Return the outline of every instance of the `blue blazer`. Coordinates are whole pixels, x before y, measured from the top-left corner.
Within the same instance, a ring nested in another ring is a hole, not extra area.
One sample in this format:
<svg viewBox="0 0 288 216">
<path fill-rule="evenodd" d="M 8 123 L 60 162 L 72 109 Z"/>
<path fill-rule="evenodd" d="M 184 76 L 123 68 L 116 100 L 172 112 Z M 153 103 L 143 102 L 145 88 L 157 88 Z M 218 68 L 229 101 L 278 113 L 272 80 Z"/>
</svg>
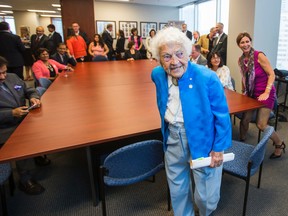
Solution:
<svg viewBox="0 0 288 216">
<path fill-rule="evenodd" d="M 180 98 L 181 102 L 184 121 L 184 125 L 192 158 L 207 157 L 211 151 L 220 152 L 230 147 L 232 138 L 230 115 L 224 91 L 219 79 L 215 73 L 205 67 L 189 62 L 187 69 L 182 78 L 178 81 Z M 159 66 L 153 69 L 151 77 L 156 86 L 157 103 L 161 118 L 161 129 L 164 141 L 164 152 L 167 148 L 168 128 L 168 123 L 164 120 L 168 99 L 168 83 L 167 74 L 161 66 Z"/>
</svg>

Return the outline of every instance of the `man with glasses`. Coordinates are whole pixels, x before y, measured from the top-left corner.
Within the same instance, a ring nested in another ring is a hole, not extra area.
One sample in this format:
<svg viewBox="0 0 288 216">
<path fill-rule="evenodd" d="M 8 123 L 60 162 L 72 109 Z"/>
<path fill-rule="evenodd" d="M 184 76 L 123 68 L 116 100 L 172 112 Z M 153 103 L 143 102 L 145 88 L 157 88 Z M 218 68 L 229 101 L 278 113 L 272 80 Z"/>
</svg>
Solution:
<svg viewBox="0 0 288 216">
<path fill-rule="evenodd" d="M 6 59 L 0 56 L 0 147 L 7 141 L 10 136 L 29 112 L 28 108 L 26 105 L 26 98 L 36 108 L 40 106 L 40 98 L 35 89 L 26 86 L 25 82 L 13 73 L 7 73 L 7 67 L 8 63 Z M 22 160 L 16 161 L 16 167 L 20 177 L 19 182 L 19 189 L 30 195 L 37 195 L 41 193 L 45 190 L 39 183 L 32 179 L 31 173 L 29 172 L 34 166 L 33 159 L 26 159 Z M 47 165 L 51 162 L 46 157 L 46 161 L 41 157 L 35 157 L 39 160 L 46 163 L 38 163 L 37 165 Z"/>
<path fill-rule="evenodd" d="M 161 129 L 163 138 L 165 157 L 165 168 L 171 195 L 172 204 L 175 215 L 185 215 L 194 216 L 192 188 L 189 161 L 205 157 L 211 157 L 211 161 L 210 166 L 194 169 L 192 169 L 195 183 L 194 199 L 201 216 L 205 216 L 212 215 L 217 206 L 220 196 L 220 190 L 222 174 L 223 151 L 231 146 L 231 125 L 229 112 L 223 88 L 216 74 L 207 68 L 194 64 L 189 61 L 189 55 L 191 51 L 192 43 L 178 28 L 170 27 L 158 31 L 152 43 L 152 49 L 153 57 L 160 61 L 161 65 L 153 69 L 151 77 L 156 86 L 157 102 L 161 118 Z"/>
</svg>

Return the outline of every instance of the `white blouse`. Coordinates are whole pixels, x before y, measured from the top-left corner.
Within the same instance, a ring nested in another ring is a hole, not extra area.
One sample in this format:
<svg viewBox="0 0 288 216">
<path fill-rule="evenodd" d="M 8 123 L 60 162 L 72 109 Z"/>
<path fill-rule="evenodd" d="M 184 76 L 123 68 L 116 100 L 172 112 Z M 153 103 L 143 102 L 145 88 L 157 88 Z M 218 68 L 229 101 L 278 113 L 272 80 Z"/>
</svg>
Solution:
<svg viewBox="0 0 288 216">
<path fill-rule="evenodd" d="M 223 87 L 227 88 L 231 90 L 234 90 L 231 79 L 230 71 L 228 67 L 224 65 L 223 66 L 218 68 L 216 72 L 216 73 L 219 78 L 221 83 L 222 83 Z"/>
</svg>

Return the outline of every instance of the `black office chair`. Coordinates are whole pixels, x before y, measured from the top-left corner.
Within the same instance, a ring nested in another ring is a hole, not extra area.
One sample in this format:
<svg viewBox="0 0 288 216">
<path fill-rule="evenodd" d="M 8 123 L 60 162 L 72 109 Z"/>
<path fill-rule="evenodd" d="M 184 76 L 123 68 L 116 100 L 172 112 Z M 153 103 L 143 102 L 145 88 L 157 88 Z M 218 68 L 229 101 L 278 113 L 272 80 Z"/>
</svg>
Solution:
<svg viewBox="0 0 288 216">
<path fill-rule="evenodd" d="M 103 216 L 107 216 L 106 208 L 105 189 L 105 185 L 110 186 L 124 186 L 140 182 L 149 178 L 153 176 L 164 168 L 164 163 L 163 142 L 156 140 L 148 140 L 125 146 L 115 151 L 108 155 L 103 164 L 99 169 L 100 183 L 100 198 L 102 202 L 102 210 Z M 170 210 L 170 194 L 168 189 L 168 210 Z"/>
<path fill-rule="evenodd" d="M 265 155 L 266 145 L 268 141 L 274 130 L 272 126 L 268 126 L 264 131 L 264 135 L 260 142 L 256 146 L 241 142 L 237 141 L 232 141 L 232 147 L 228 149 L 225 153 L 233 152 L 235 154 L 235 158 L 233 161 L 225 162 L 223 166 L 223 172 L 232 175 L 241 179 L 245 180 L 246 184 L 245 189 L 244 202 L 243 207 L 243 211 L 242 215 L 244 216 L 246 215 L 246 211 L 249 189 L 250 181 L 250 177 L 254 175 L 259 169 L 258 183 L 257 188 L 260 188 L 262 171 L 263 161 Z"/>
<path fill-rule="evenodd" d="M 1 204 L 2 214 L 0 214 L 4 216 L 8 215 L 6 199 L 5 185 L 4 184 L 9 178 L 10 194 L 13 195 L 15 187 L 14 180 L 10 163 L 3 163 L 5 164 L 0 164 L 0 190 Z"/>
</svg>

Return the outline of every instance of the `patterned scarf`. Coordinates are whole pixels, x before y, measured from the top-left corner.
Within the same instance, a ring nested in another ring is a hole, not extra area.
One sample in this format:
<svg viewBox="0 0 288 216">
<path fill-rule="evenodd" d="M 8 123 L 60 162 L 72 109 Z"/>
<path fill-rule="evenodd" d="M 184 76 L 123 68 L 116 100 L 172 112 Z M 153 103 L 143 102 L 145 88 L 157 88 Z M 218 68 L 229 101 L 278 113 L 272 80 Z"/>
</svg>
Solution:
<svg viewBox="0 0 288 216">
<path fill-rule="evenodd" d="M 244 94 L 250 97 L 252 97 L 254 92 L 254 81 L 255 77 L 254 58 L 254 50 L 252 47 L 249 53 L 248 61 L 245 61 L 245 57 L 243 52 L 242 56 L 239 59 L 238 64 L 240 67 L 240 71 L 242 75 L 242 80 L 244 87 Z"/>
</svg>

